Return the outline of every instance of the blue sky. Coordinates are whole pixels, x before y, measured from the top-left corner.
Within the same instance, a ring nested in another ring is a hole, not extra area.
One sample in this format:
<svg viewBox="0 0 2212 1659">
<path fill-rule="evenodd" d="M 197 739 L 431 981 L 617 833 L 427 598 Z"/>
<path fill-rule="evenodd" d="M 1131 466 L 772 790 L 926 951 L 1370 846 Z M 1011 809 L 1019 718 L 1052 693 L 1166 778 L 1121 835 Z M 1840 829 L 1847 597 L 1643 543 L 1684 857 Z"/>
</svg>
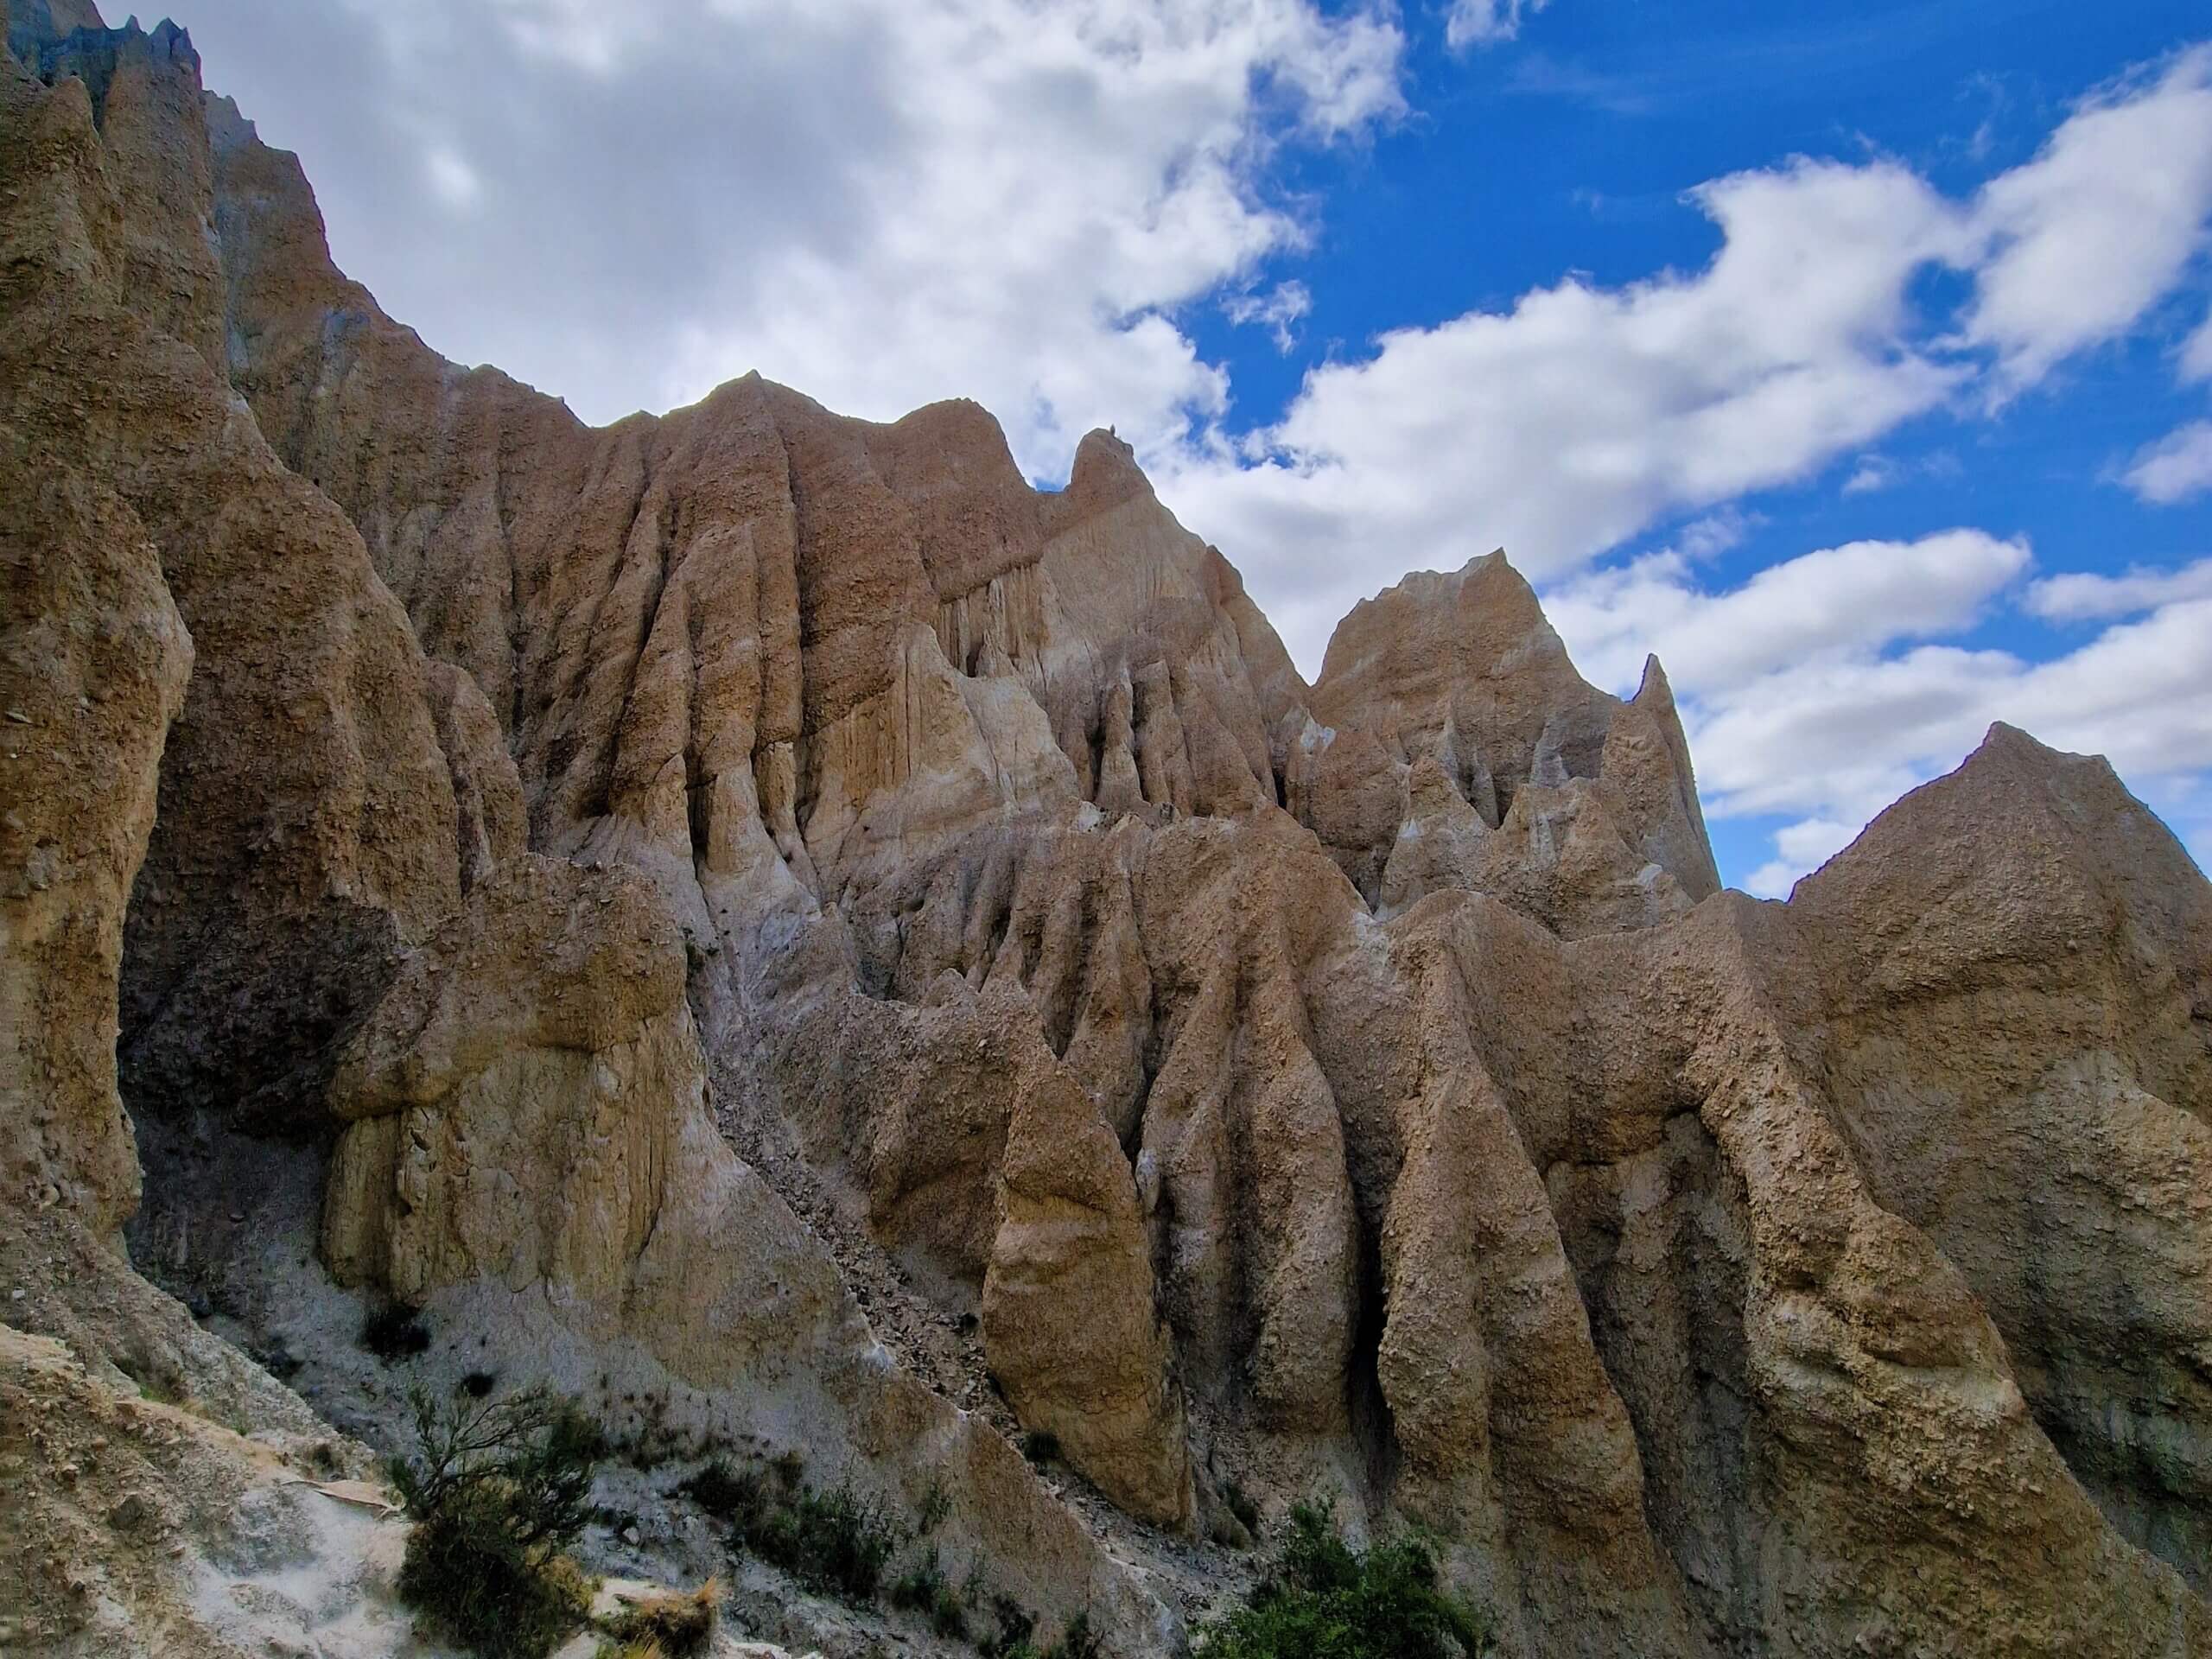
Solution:
<svg viewBox="0 0 2212 1659">
<path fill-rule="evenodd" d="M 1310 675 L 1338 615 L 1411 568 L 1450 568 L 1499 543 L 1531 575 L 1586 674 L 1624 691 L 1656 647 L 1681 697 L 1724 872 L 1777 895 L 1904 789 L 1957 763 L 1995 717 L 2064 747 L 2106 753 L 2206 862 L 2212 849 L 2212 16 L 2188 3 L 1699 4 L 1545 0 L 1359 5 L 1298 0 L 639 0 L 629 8 L 583 0 L 201 0 L 188 16 L 209 79 L 308 165 L 340 262 L 448 356 L 499 364 L 600 420 L 683 402 L 753 366 L 850 412 L 887 418 L 933 397 L 973 395 L 995 410 L 1032 475 L 1052 482 L 1084 429 L 1110 423 L 1137 442 L 1165 499 L 1236 563 Z"/>
</svg>

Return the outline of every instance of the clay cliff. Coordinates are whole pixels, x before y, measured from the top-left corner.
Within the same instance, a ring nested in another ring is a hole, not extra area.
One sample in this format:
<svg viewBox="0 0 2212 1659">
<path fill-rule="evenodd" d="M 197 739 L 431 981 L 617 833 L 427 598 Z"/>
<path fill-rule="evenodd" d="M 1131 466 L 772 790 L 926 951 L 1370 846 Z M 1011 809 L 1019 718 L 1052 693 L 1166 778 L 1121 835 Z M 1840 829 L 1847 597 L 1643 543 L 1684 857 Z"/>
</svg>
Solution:
<svg viewBox="0 0 2212 1659">
<path fill-rule="evenodd" d="M 1403 581 L 1345 618 L 1308 686 L 1222 553 L 1185 529 L 1111 434 L 1092 433 L 1060 492 L 1024 480 L 988 413 L 958 402 L 873 424 L 750 376 L 690 408 L 594 429 L 499 372 L 448 364 L 333 266 L 305 176 L 201 79 L 181 29 L 105 29 L 89 6 L 15 0 L 0 73 L 0 730 L 2 1385 L 31 1413 L 121 1423 L 164 1448 L 136 1473 L 175 1548 L 91 1593 L 54 1587 L 122 1525 L 52 1505 L 0 1571 L 0 1616 L 29 1651 L 251 1650 L 267 1575 L 240 1568 L 222 1513 L 334 1422 L 340 1463 L 391 1438 L 399 1382 L 352 1350 L 361 1314 L 395 1303 L 432 1333 L 412 1372 L 442 1384 L 488 1366 L 556 1382 L 636 1440 L 804 1453 L 907 1512 L 942 1505 L 944 1542 L 1050 1618 L 1086 1611 L 1113 1654 L 1163 1654 L 1250 1570 L 1250 1529 L 1319 1493 L 1360 1534 L 1421 1523 L 1512 1656 L 2190 1655 L 2212 1649 L 2204 1551 L 2212 1506 L 2212 886 L 2108 768 L 1999 726 L 1961 769 L 1901 800 L 1783 906 L 1721 890 L 1664 671 L 1624 702 L 1588 684 L 1503 554 Z M 258 1436 L 245 1450 L 129 1411 L 150 1369 Z M 765 1633 L 860 1646 L 764 1589 Z M 7 1450 L 0 1484 L 41 1484 L 51 1437 Z M 356 1599 L 296 1615 L 315 1641 L 365 1628 Z M 638 1548 L 681 1550 L 666 1482 Z M 1015 1446 L 1049 1435 L 1065 1465 L 1040 1473 Z"/>
</svg>

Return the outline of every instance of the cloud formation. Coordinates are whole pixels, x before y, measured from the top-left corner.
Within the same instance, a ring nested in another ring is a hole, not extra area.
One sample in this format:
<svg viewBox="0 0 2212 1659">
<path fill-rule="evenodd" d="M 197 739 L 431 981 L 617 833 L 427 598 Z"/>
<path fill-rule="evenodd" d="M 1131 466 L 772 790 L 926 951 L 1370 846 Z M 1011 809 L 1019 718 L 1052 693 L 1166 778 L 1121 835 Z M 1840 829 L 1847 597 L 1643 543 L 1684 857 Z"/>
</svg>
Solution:
<svg viewBox="0 0 2212 1659">
<path fill-rule="evenodd" d="M 1986 248 L 1976 262 L 1975 295 L 1964 318 L 1964 338 L 1998 354 L 1991 391 L 1999 396 L 2035 383 L 2066 356 L 2117 337 L 2172 288 L 2212 233 L 2212 48 L 2199 48 L 2177 56 L 2156 79 L 2131 78 L 2086 99 L 2031 162 L 1998 177 L 1981 190 L 1971 219 Z"/>
<path fill-rule="evenodd" d="M 2026 608 L 2037 616 L 2055 621 L 2077 621 L 2138 615 L 2176 601 L 2212 597 L 2212 557 L 2171 571 L 2133 568 L 2119 575 L 2088 573 L 2069 573 L 2038 580 L 2027 590 Z"/>
<path fill-rule="evenodd" d="M 1301 663 L 1318 664 L 1329 631 L 1351 604 L 1410 561 L 1448 568 L 1498 544 L 1539 579 L 1573 569 L 1675 515 L 1809 477 L 1931 410 L 2002 404 L 2071 358 L 2134 327 L 2181 283 L 2212 234 L 2212 49 L 2198 48 L 2083 99 L 2035 156 L 1962 200 L 1946 196 L 1897 161 L 1791 162 L 1711 181 L 1688 196 L 1721 232 L 1722 246 L 1703 269 L 1605 289 L 1573 278 L 1433 327 L 1384 333 L 1366 357 L 1313 370 L 1284 416 L 1255 433 L 1166 458 L 1173 499 L 1195 527 L 1225 547 L 1265 549 L 1251 584 Z M 2212 485 L 2212 427 L 2188 428 L 2139 457 L 2126 478 L 2148 499 L 2177 500 Z M 1972 285 L 1955 314 L 1927 315 L 1914 302 L 1914 284 L 1929 269 L 1963 272 Z M 1862 493 L 1897 480 L 1896 464 L 1864 460 L 1844 485 Z M 2212 352 L 2191 342 L 2183 366 Z"/>
<path fill-rule="evenodd" d="M 1226 373 L 1203 359 L 1177 320 L 1178 308 L 1249 283 L 1261 260 L 1304 245 L 1311 224 L 1270 188 L 1270 163 L 1285 145 L 1342 143 L 1399 115 L 1402 34 L 1385 7 L 1272 0 L 855 0 L 803 8 L 758 0 L 200 0 L 194 24 L 212 83 L 238 92 L 271 143 L 297 144 L 330 212 L 336 257 L 437 348 L 497 363 L 599 421 L 687 402 L 753 368 L 849 412 L 887 419 L 940 397 L 975 397 L 999 415 L 1026 469 L 1062 474 L 1084 430 L 1111 423 L 1145 448 L 1173 442 L 1227 408 Z M 1287 329 L 1295 289 L 1277 289 L 1270 324 Z M 447 213 L 423 215 L 414 195 L 427 182 Z"/>
<path fill-rule="evenodd" d="M 2122 474 L 2123 481 L 2144 500 L 2164 506 L 2177 504 L 2212 490 L 2212 421 L 2198 421 L 2187 423 L 2140 450 Z"/>
<path fill-rule="evenodd" d="M 1718 592 L 1701 587 L 1690 563 L 1671 552 L 1576 578 L 1546 594 L 1547 608 L 1585 673 L 1624 695 L 1634 690 L 1644 649 L 1659 651 L 1680 700 L 1709 818 L 1785 817 L 1773 836 L 1776 856 L 1752 872 L 1745 885 L 1764 896 L 1783 896 L 1792 881 L 1845 845 L 1868 819 L 1907 790 L 1959 762 L 1997 719 L 2023 726 L 2057 748 L 2105 753 L 2138 786 L 2192 813 L 2212 756 L 2212 559 L 2170 572 L 2133 571 L 2120 578 L 2066 574 L 2022 585 L 2033 563 L 2026 543 L 1961 529 L 1907 543 L 1862 542 L 1803 555 Z M 2043 618 L 2112 622 L 2087 643 L 2044 662 L 1955 642 L 1988 614 L 2015 605 Z M 2183 827 L 2202 840 L 2204 826 L 2189 817 Z"/>
<path fill-rule="evenodd" d="M 1446 43 L 1454 49 L 1491 45 L 1517 38 L 1524 16 L 1539 13 L 1547 7 L 1550 0 L 1453 0 L 1446 17 Z"/>
</svg>

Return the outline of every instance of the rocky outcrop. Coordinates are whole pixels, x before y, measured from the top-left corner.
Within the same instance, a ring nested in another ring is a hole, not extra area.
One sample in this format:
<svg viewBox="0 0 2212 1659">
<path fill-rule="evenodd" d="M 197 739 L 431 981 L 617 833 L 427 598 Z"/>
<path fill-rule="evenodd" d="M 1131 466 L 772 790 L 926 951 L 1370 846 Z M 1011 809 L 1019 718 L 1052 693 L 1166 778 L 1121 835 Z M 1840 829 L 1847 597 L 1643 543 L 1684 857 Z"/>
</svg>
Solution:
<svg viewBox="0 0 2212 1659">
<path fill-rule="evenodd" d="M 946 1535 L 1040 1611 L 1091 1614 L 1117 1653 L 1172 1649 L 1175 1611 L 1232 1578 L 1237 1511 L 1327 1494 L 1357 1530 L 1424 1522 L 1511 1655 L 2196 1654 L 2212 1643 L 2199 1588 L 2209 1501 L 2204 1114 L 2212 1103 L 2212 888 L 2108 771 L 2000 728 L 1961 772 L 1908 798 L 1782 906 L 1719 891 L 1672 693 L 1655 661 L 1627 702 L 1589 686 L 1503 556 L 1407 580 L 1347 617 L 1309 688 L 1219 553 L 1182 528 L 1110 432 L 1086 438 L 1064 492 L 1034 490 L 972 404 L 868 423 L 750 377 L 690 409 L 595 430 L 500 374 L 447 365 L 333 268 L 299 168 L 199 85 L 181 32 L 105 29 L 52 6 L 13 16 L 0 147 L 10 328 L 0 340 L 6 739 L 5 1173 L 28 1239 L 0 1255 L 92 1376 L 128 1328 L 217 1373 L 107 1248 L 137 1179 L 111 1071 L 146 1131 L 145 1256 L 226 1283 L 245 1339 L 274 1340 L 286 1300 L 397 1298 L 445 1333 L 423 1375 L 502 1363 L 716 1443 L 797 1451 L 909 1511 L 949 1503 Z M 1046 1430 L 1090 1491 L 1056 1492 L 1008 1440 Z"/>
<path fill-rule="evenodd" d="M 1827 1044 L 1850 977 L 1825 923 L 1719 896 L 1681 723 L 1656 662 L 1625 702 L 1589 686 L 1503 556 L 1406 582 L 1348 617 L 1309 690 L 1218 555 L 1175 525 L 1117 440 L 1094 434 L 1058 496 L 1031 491 L 981 410 L 943 404 L 885 427 L 844 420 L 755 379 L 673 415 L 593 432 L 501 376 L 445 366 L 330 268 L 297 168 L 224 119 L 217 167 L 236 378 L 283 454 L 340 499 L 431 651 L 486 684 L 519 766 L 534 846 L 646 870 L 683 919 L 721 1111 L 753 1142 L 782 1145 L 947 1315 L 978 1317 L 982 1352 L 1011 1406 L 1132 1514 L 1207 1530 L 1231 1483 L 1278 1503 L 1316 1486 L 1440 1526 L 1516 1652 L 1845 1651 L 1857 1640 L 2072 1641 L 2109 1652 L 2200 1617 L 2171 1574 L 2098 1522 L 1980 1306 L 1930 1233 L 1901 1223 Z M 2036 1551 L 2127 1592 L 2111 1617 L 1993 1589 Z M 1898 1586 L 1947 1573 L 1960 1594 L 1909 1599 Z"/>
<path fill-rule="evenodd" d="M 469 1326 L 521 1347 L 546 1314 L 601 1355 L 626 1355 L 680 1405 L 659 1429 L 734 1437 L 777 1422 L 784 1445 L 828 1467 L 855 1466 L 910 1514 L 934 1491 L 950 1510 L 944 1545 L 963 1542 L 996 1567 L 995 1589 L 1063 1619 L 1088 1608 L 1117 1646 L 1153 1633 L 1165 1614 L 1104 1560 L 1008 1445 L 888 1367 L 834 1269 L 783 1206 L 721 1141 L 706 1109 L 704 1066 L 686 1003 L 682 938 L 650 880 L 626 868 L 593 870 L 526 854 L 475 889 L 463 910 L 410 960 L 339 1060 L 330 1104 L 346 1124 L 324 1195 L 321 1251 L 335 1274 L 420 1306 L 454 1292 Z M 1151 1338 L 1149 1298 L 1121 1310 L 1102 1297 L 1103 1338 Z M 1160 1390 L 1156 1364 L 1142 1369 L 1143 1347 L 1118 1358 L 1140 1388 Z M 1046 1252 L 1007 1252 L 1002 1279 L 1018 1284 Z M 1148 1449 L 1163 1462 L 1180 1453 L 1180 1439 L 1154 1435 Z M 1177 1494 L 1173 1465 L 1154 1474 L 1165 1505 Z"/>
<path fill-rule="evenodd" d="M 1685 741 L 1662 669 L 1650 658 L 1638 695 L 1626 704 L 1582 681 L 1528 586 L 1498 551 L 1447 576 L 1421 572 L 1356 607 L 1332 638 L 1291 781 L 1303 816 L 1365 895 L 1394 912 L 1441 887 L 1486 890 L 1567 935 L 1647 925 L 1681 912 L 1719 889 Z"/>
</svg>

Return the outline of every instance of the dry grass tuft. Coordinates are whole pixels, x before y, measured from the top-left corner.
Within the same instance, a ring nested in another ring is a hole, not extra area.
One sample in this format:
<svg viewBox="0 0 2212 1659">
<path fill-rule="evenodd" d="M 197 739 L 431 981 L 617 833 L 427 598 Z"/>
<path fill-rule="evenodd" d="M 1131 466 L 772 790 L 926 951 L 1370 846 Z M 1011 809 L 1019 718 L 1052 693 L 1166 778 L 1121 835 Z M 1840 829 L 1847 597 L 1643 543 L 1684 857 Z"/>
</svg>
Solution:
<svg viewBox="0 0 2212 1659">
<path fill-rule="evenodd" d="M 724 1592 L 719 1579 L 712 1578 L 690 1592 L 670 1592 L 645 1598 L 630 1606 L 613 1621 L 613 1634 L 632 1649 L 645 1649 L 670 1659 L 682 1659 L 704 1651 L 713 1634 Z"/>
</svg>

